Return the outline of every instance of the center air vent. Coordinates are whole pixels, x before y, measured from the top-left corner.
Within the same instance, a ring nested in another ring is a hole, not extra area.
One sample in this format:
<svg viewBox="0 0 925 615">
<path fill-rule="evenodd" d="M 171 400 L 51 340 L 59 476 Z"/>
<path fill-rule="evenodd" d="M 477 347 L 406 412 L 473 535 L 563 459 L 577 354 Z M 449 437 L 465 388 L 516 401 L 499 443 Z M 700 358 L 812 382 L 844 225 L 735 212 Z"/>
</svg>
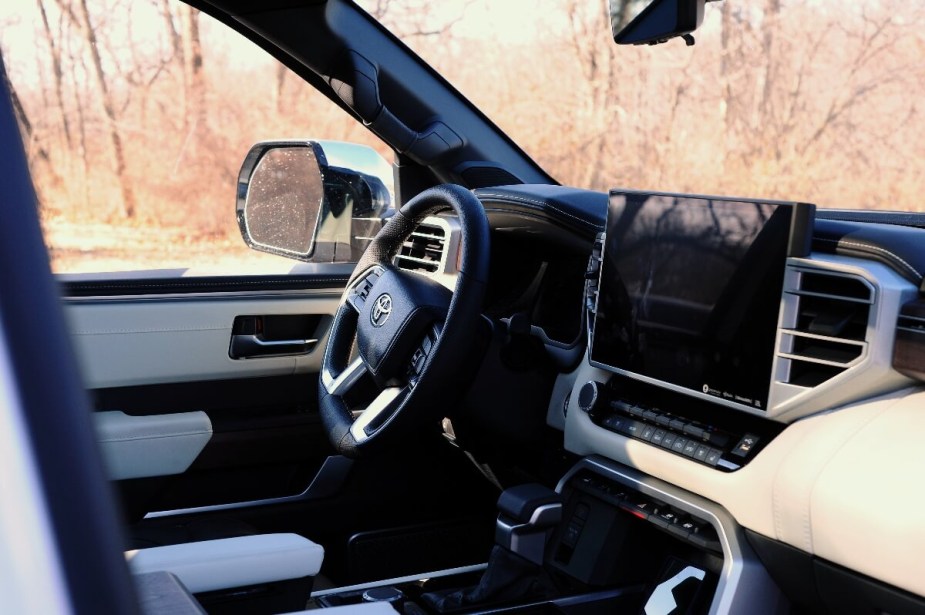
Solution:
<svg viewBox="0 0 925 615">
<path fill-rule="evenodd" d="M 422 224 L 404 241 L 399 252 L 394 258 L 394 264 L 402 269 L 432 273 L 437 272 L 440 268 L 444 252 L 446 239 L 444 229 L 436 225 Z"/>
<path fill-rule="evenodd" d="M 803 387 L 814 387 L 840 374 L 863 359 L 867 350 L 866 336 L 874 292 L 872 285 L 859 276 L 831 272 L 796 270 L 796 284 L 786 290 L 791 300 L 795 299 L 795 312 L 791 311 L 789 326 L 782 331 L 779 357 L 784 360 L 784 382 Z"/>
</svg>

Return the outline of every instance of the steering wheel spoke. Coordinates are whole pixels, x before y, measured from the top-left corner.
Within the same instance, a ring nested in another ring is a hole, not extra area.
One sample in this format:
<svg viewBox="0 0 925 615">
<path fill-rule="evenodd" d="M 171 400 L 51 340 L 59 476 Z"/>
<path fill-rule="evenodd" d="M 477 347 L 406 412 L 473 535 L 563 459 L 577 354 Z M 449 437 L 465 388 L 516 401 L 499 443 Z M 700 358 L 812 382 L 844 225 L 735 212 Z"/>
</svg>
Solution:
<svg viewBox="0 0 925 615">
<path fill-rule="evenodd" d="M 322 370 L 321 379 L 322 385 L 328 394 L 342 396 L 348 393 L 367 371 L 366 364 L 359 358 L 357 358 L 335 377 L 327 368 Z"/>
<path fill-rule="evenodd" d="M 358 444 L 366 440 L 380 428 L 395 412 L 400 406 L 409 390 L 408 386 L 394 386 L 383 389 L 379 394 L 354 421 L 350 429 L 350 433 Z"/>
</svg>

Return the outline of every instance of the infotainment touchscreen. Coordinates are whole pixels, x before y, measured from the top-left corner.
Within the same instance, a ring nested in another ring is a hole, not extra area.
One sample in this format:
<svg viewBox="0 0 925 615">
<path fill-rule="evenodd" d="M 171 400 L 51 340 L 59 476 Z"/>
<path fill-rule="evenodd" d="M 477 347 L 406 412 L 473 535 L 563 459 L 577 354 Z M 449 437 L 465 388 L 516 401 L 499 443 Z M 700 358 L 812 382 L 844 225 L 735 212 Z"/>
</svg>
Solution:
<svg viewBox="0 0 925 615">
<path fill-rule="evenodd" d="M 727 404 L 761 411 L 767 408 L 786 257 L 808 254 L 814 206 L 805 204 L 615 190 L 611 191 L 592 338 L 591 359 L 594 364 L 628 376 Z"/>
</svg>

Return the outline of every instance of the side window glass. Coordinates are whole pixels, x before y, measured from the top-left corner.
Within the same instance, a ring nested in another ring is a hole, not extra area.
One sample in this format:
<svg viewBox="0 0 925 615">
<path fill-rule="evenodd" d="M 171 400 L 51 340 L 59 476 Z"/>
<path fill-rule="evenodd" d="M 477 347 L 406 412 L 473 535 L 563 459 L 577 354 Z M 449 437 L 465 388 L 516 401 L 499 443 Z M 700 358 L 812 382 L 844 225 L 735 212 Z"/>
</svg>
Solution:
<svg viewBox="0 0 925 615">
<path fill-rule="evenodd" d="M 251 250 L 244 244 L 235 217 L 236 180 L 245 155 L 255 142 L 280 138 L 344 141 L 371 146 L 390 163 L 393 152 L 346 113 L 250 41 L 209 16 L 178 2 L 159 0 L 144 3 L 115 0 L 9 0 L 0 7 L 0 43 L 40 203 L 41 217 L 55 273 L 77 273 L 152 270 L 183 270 L 186 275 L 286 273 L 297 261 Z"/>
</svg>

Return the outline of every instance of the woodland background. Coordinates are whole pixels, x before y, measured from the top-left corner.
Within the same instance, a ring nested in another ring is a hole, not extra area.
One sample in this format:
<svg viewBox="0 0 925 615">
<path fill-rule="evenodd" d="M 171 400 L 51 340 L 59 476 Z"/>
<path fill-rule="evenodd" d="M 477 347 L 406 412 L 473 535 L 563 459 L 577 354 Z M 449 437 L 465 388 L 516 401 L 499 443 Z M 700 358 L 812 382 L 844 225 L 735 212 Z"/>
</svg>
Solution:
<svg viewBox="0 0 925 615">
<path fill-rule="evenodd" d="M 901 0 L 845 3 L 839 0 L 729 0 L 707 4 L 707 17 L 693 48 L 678 40 L 655 47 L 617 47 L 612 42 L 605 0 L 363 0 L 360 5 L 380 19 L 506 131 L 560 183 L 605 190 L 614 186 L 811 201 L 829 207 L 925 210 L 925 116 L 925 5 Z M 284 137 L 326 138 L 370 144 L 391 160 L 391 152 L 351 118 L 238 34 L 185 5 L 167 0 L 5 0 L 0 11 L 0 42 L 40 200 L 41 215 L 56 272 L 192 267 L 201 272 L 286 269 L 293 263 L 247 251 L 238 233 L 233 214 L 236 175 L 247 149 L 256 141 Z M 631 10 L 640 0 L 623 0 L 616 11 Z"/>
</svg>

